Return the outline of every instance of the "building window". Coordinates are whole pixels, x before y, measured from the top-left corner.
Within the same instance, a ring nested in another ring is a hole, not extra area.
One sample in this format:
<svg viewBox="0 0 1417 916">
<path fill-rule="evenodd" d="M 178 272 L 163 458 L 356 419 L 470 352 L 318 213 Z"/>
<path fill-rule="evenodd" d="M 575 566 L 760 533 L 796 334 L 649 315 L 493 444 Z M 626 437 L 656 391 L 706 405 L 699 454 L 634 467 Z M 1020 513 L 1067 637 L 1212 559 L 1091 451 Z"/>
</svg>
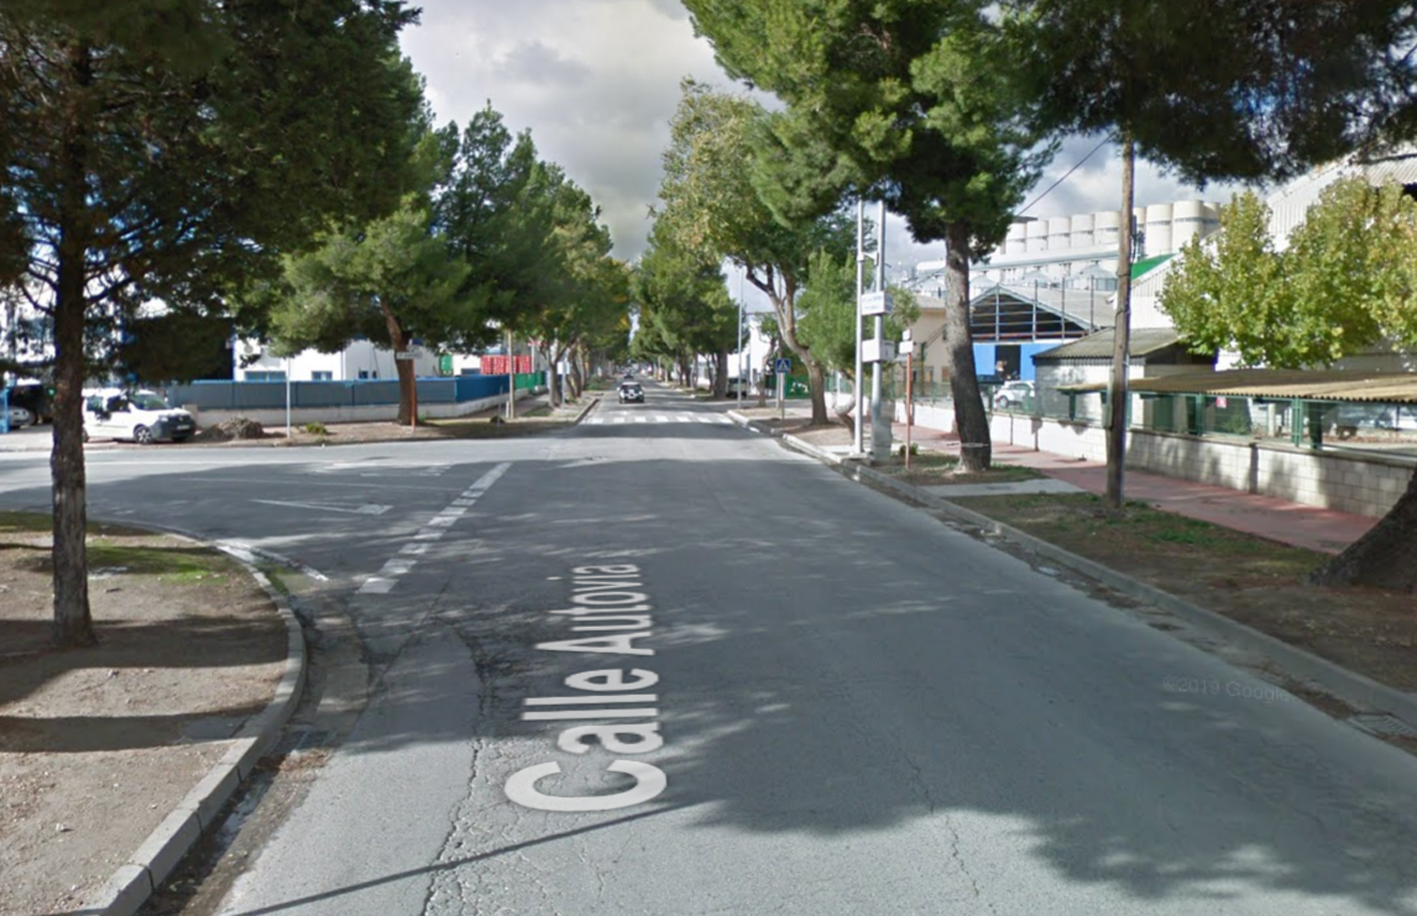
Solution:
<svg viewBox="0 0 1417 916">
<path fill-rule="evenodd" d="M 311 375 L 312 381 L 329 381 L 333 380 L 333 371 L 312 371 Z"/>
<path fill-rule="evenodd" d="M 366 380 L 369 378 L 369 374 L 368 370 L 358 370 L 358 378 L 362 380 Z"/>
</svg>

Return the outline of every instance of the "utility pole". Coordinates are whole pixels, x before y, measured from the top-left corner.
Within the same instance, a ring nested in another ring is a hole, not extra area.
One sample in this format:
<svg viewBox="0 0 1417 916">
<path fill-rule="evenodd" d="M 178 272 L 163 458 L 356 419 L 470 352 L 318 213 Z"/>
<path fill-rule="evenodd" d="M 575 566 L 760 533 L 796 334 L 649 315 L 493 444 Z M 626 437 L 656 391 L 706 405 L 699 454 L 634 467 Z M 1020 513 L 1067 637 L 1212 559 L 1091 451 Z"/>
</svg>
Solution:
<svg viewBox="0 0 1417 916">
<path fill-rule="evenodd" d="M 506 329 L 506 352 L 509 382 L 509 386 L 506 419 L 510 421 L 515 419 L 516 413 L 515 401 L 516 387 L 515 357 L 513 355 L 513 340 L 511 328 Z"/>
<path fill-rule="evenodd" d="M 883 419 L 882 390 L 882 363 L 878 360 L 872 363 L 871 419 L 872 427 L 872 456 L 874 461 L 885 461 L 889 456 L 891 436 L 889 421 Z M 885 293 L 885 222 L 886 214 L 885 203 L 882 199 L 879 205 L 878 247 L 876 269 L 876 289 L 878 293 Z M 874 318 L 874 335 L 879 347 L 884 348 L 884 314 L 877 314 Z"/>
<path fill-rule="evenodd" d="M 864 201 L 858 199 L 857 214 L 856 298 L 856 310 L 854 322 L 855 356 L 855 373 L 853 379 L 854 416 L 853 455 L 860 456 L 864 454 L 863 432 L 865 417 L 865 409 L 863 401 L 862 314 L 861 302 L 864 289 L 864 265 L 865 261 L 864 240 Z"/>
</svg>

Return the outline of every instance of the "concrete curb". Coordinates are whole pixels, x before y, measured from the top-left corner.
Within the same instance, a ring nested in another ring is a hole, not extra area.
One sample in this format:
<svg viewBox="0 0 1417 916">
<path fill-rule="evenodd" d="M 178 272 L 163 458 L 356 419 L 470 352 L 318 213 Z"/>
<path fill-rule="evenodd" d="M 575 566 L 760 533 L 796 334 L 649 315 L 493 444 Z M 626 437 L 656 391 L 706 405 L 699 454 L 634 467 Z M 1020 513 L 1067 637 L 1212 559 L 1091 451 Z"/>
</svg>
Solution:
<svg viewBox="0 0 1417 916">
<path fill-rule="evenodd" d="M 585 418 L 600 402 L 601 396 L 597 395 L 592 398 L 590 402 L 580 411 L 572 422 L 573 425 L 579 425 Z"/>
<path fill-rule="evenodd" d="M 1194 604 L 955 503 L 818 448 L 802 440 L 774 429 L 757 430 L 780 438 L 787 446 L 833 467 L 851 480 L 870 482 L 923 506 L 927 506 L 991 535 L 1008 540 L 1036 554 L 1082 574 L 1115 591 L 1169 612 L 1205 635 L 1240 650 L 1260 656 L 1290 679 L 1315 687 L 1363 713 L 1379 713 L 1393 716 L 1417 728 L 1417 696 L 1388 686 L 1217 613 Z M 756 424 L 739 414 L 735 420 L 752 429 Z"/>
<path fill-rule="evenodd" d="M 303 691 L 306 675 L 306 652 L 301 624 L 286 600 L 265 575 L 241 557 L 217 545 L 206 544 L 223 551 L 241 563 L 276 605 L 285 625 L 287 636 L 287 658 L 284 673 L 267 708 L 245 724 L 222 759 L 209 771 L 117 871 L 97 896 L 85 904 L 80 912 L 105 916 L 132 916 L 161 885 L 201 836 L 216 823 L 221 809 L 256 766 L 257 761 L 273 748 Z"/>
</svg>

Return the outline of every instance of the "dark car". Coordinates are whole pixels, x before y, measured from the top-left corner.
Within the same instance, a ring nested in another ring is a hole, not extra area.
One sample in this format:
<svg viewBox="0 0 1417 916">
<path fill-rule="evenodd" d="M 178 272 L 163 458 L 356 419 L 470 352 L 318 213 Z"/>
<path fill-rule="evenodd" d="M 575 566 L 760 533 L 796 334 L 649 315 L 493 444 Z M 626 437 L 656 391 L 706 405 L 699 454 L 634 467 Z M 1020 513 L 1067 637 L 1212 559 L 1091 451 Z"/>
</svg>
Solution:
<svg viewBox="0 0 1417 916">
<path fill-rule="evenodd" d="M 9 390 L 9 403 L 11 407 L 20 407 L 27 410 L 35 423 L 50 423 L 53 419 L 52 391 L 48 386 L 37 383 L 20 383 Z"/>
<path fill-rule="evenodd" d="M 627 382 L 620 386 L 618 399 L 620 403 L 643 403 L 645 399 L 643 389 L 640 384 Z"/>
</svg>

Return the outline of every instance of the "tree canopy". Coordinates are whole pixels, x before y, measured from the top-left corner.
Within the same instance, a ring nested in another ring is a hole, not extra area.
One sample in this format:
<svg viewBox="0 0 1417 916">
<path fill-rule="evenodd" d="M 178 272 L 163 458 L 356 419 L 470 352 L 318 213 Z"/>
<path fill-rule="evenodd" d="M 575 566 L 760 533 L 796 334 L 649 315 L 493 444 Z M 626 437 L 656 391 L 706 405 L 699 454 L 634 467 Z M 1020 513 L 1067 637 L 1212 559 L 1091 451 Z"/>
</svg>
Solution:
<svg viewBox="0 0 1417 916">
<path fill-rule="evenodd" d="M 23 0 L 0 7 L 0 78 L 5 190 L 0 196 L 0 277 L 10 294 L 53 323 L 53 358 L 28 370 L 51 375 L 56 392 L 53 459 L 55 640 L 65 646 L 93 641 L 86 580 L 81 394 L 96 355 L 85 342 L 115 338 L 122 322 L 156 299 L 168 310 L 223 312 L 226 294 L 245 280 L 277 270 L 277 255 L 303 248 L 331 217 L 375 216 L 397 205 L 398 176 L 408 161 L 406 125 L 421 103 L 417 83 L 396 49 L 398 32 L 416 17 L 397 0 L 309 0 L 296 6 L 179 0 L 162 16 L 142 15 L 134 3 L 75 4 Z"/>
<path fill-rule="evenodd" d="M 1294 368 L 1324 367 L 1353 355 L 1388 346 L 1417 347 L 1417 311 L 1411 307 L 1417 292 L 1417 204 L 1397 184 L 1374 188 L 1361 177 L 1349 177 L 1328 186 L 1280 252 L 1269 234 L 1270 210 L 1252 193 L 1241 194 L 1221 209 L 1221 231 L 1209 240 L 1192 240 L 1169 275 L 1159 303 L 1186 340 L 1198 350 L 1236 350 L 1243 365 Z"/>
</svg>

